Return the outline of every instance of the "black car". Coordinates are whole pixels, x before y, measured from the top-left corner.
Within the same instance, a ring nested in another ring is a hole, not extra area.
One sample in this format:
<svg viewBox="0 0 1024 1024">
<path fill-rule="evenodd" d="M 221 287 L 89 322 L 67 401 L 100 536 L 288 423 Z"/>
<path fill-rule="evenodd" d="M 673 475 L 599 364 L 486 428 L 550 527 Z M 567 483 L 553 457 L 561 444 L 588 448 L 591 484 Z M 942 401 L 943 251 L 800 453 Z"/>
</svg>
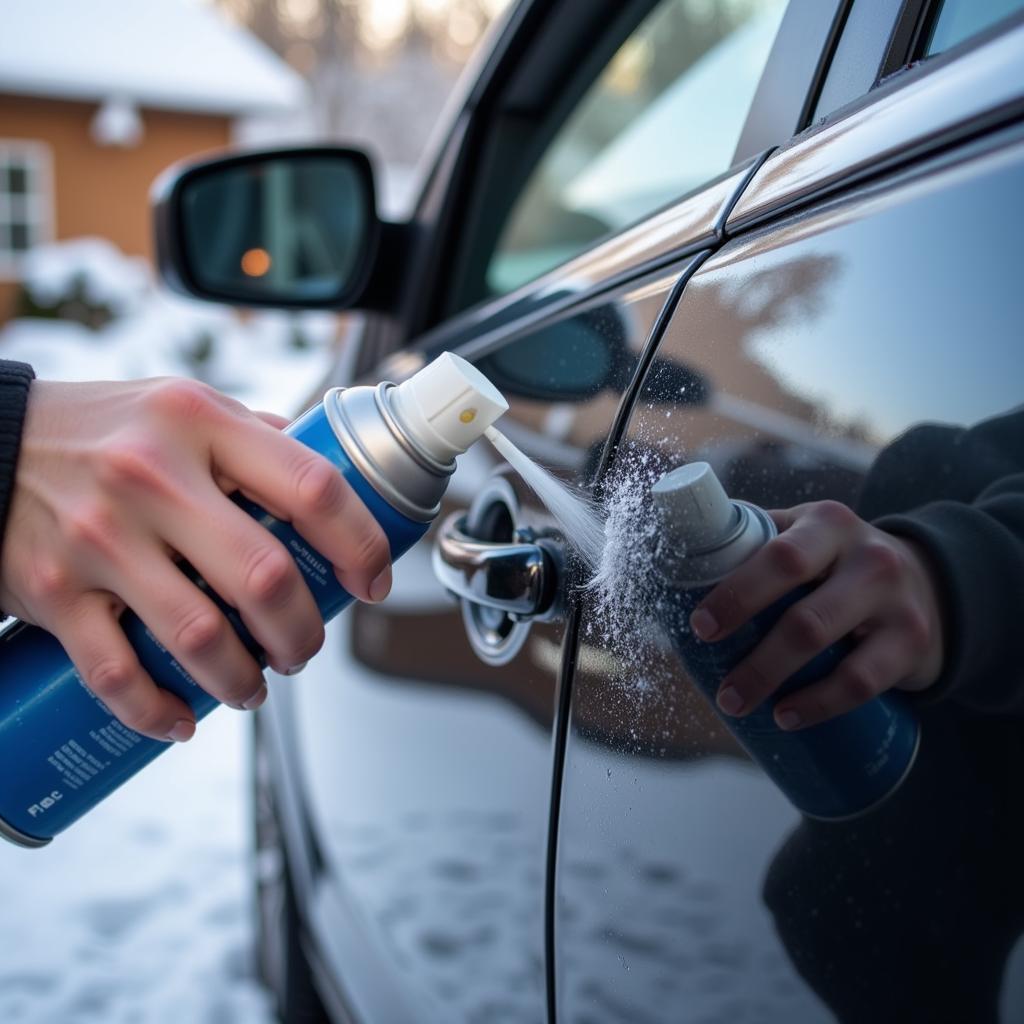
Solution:
<svg viewBox="0 0 1024 1024">
<path fill-rule="evenodd" d="M 511 399 L 502 428 L 531 457 L 612 504 L 642 468 L 707 460 L 733 496 L 774 508 L 831 498 L 858 508 L 865 482 L 893 452 L 902 453 L 888 495 L 902 509 L 924 501 L 972 500 L 953 448 L 901 448 L 922 424 L 978 428 L 1024 416 L 1024 3 L 997 0 L 526 0 L 509 9 L 453 113 L 412 216 L 402 224 L 378 221 L 365 157 L 329 148 L 238 155 L 177 173 L 157 212 L 165 272 L 188 292 L 242 303 L 360 310 L 359 331 L 327 385 L 405 378 L 446 349 L 477 363 Z M 444 511 L 464 510 L 396 564 L 394 594 L 381 606 L 355 606 L 328 627 L 326 646 L 297 680 L 277 680 L 255 722 L 255 822 L 261 965 L 285 1021 L 792 1024 L 827 1021 L 979 1024 L 1024 1021 L 1024 824 L 1021 703 L 989 708 L 951 698 L 921 705 L 922 752 L 906 783 L 878 809 L 845 823 L 804 820 L 745 755 L 677 663 L 643 628 L 644 615 L 604 618 L 554 520 L 482 443 L 461 459 Z M 465 538 L 488 544 L 486 564 L 507 569 L 542 549 L 540 582 L 509 571 L 486 602 L 461 581 Z M 1024 605 L 1024 581 L 999 580 L 992 599 Z M 999 454 L 1006 474 L 1024 465 L 1021 448 Z"/>
</svg>

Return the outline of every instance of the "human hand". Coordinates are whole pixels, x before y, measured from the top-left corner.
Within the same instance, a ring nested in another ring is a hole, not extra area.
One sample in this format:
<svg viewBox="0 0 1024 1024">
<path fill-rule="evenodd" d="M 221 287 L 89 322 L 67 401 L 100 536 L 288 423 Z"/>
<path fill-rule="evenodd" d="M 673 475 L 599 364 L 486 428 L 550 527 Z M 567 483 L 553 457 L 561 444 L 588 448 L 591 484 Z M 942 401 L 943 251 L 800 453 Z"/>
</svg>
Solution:
<svg viewBox="0 0 1024 1024">
<path fill-rule="evenodd" d="M 185 702 L 155 684 L 142 668 L 117 621 L 124 608 L 129 606 L 194 678 L 217 699 L 238 708 L 256 708 L 267 697 L 262 671 L 217 607 L 175 565 L 178 556 L 187 560 L 226 602 L 236 608 L 272 666 L 283 673 L 314 655 L 324 640 L 323 618 L 286 547 L 227 497 L 236 489 L 294 527 L 334 565 L 341 584 L 359 600 L 382 600 L 391 586 L 389 545 L 383 531 L 339 472 L 323 457 L 279 431 L 282 419 L 254 414 L 239 403 L 198 382 L 171 378 L 119 383 L 65 383 L 33 381 L 0 567 L 0 606 L 23 620 L 40 625 L 58 638 L 86 683 L 124 724 L 152 738 L 184 741 L 195 732 L 195 717 Z"/>
<path fill-rule="evenodd" d="M 725 638 L 745 622 L 800 585 L 816 584 L 815 589 L 790 607 L 749 655 L 723 678 L 716 700 L 725 713 L 742 717 L 762 704 L 782 683 L 828 646 L 852 633 L 856 646 L 829 676 L 781 699 L 773 712 L 778 727 L 789 730 L 811 726 L 851 710 L 891 688 L 920 692 L 940 676 L 944 649 L 937 588 L 925 556 L 914 543 L 871 526 L 840 502 L 822 501 L 770 513 L 780 533 L 722 581 L 703 600 L 691 615 L 690 626 L 701 640 L 712 642 Z"/>
</svg>

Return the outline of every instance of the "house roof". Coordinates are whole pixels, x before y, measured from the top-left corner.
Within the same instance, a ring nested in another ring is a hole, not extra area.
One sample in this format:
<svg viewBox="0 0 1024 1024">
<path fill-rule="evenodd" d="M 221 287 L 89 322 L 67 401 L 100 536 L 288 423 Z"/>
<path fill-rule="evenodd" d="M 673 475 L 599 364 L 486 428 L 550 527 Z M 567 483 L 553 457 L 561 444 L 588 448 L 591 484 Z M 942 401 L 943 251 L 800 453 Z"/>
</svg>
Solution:
<svg viewBox="0 0 1024 1024">
<path fill-rule="evenodd" d="M 149 107 L 233 115 L 293 108 L 303 101 L 306 87 L 301 77 L 251 34 L 231 24 L 208 4 L 188 0 L 26 0 L 3 5 L 0 39 L 0 92 L 93 101 L 121 98 Z"/>
</svg>

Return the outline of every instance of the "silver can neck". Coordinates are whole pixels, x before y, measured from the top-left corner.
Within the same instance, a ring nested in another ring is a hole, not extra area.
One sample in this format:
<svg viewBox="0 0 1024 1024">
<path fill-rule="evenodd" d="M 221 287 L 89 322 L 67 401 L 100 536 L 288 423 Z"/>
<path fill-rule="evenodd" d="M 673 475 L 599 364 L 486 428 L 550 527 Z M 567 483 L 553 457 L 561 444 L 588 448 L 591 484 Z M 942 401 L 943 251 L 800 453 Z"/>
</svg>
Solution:
<svg viewBox="0 0 1024 1024">
<path fill-rule="evenodd" d="M 723 578 L 744 562 L 778 533 L 774 523 L 763 509 L 743 501 L 731 500 L 735 515 L 729 527 L 717 540 L 695 548 L 688 546 L 685 533 L 668 527 L 663 532 L 659 541 L 659 573 L 665 581 L 675 586 L 687 588 L 712 584 Z"/>
<path fill-rule="evenodd" d="M 740 565 L 776 533 L 774 522 L 763 510 L 746 502 L 731 500 L 723 488 L 712 467 L 706 462 L 699 461 L 682 465 L 663 475 L 651 488 L 651 494 L 661 525 L 658 550 L 661 574 L 666 581 L 678 586 L 694 586 L 715 582 Z"/>
<path fill-rule="evenodd" d="M 414 433 L 403 423 L 394 401 L 398 391 L 398 387 L 387 380 L 377 385 L 374 397 L 381 415 L 397 442 L 404 447 L 413 459 L 429 472 L 440 477 L 446 477 L 454 473 L 456 466 L 455 457 L 443 461 L 439 460 L 418 441 Z"/>
<path fill-rule="evenodd" d="M 429 523 L 439 513 L 441 500 L 456 466 L 454 459 L 446 463 L 435 458 L 405 430 L 395 412 L 391 397 L 395 384 L 383 382 L 375 387 L 365 386 L 332 389 L 324 397 L 325 412 L 332 429 L 357 469 L 378 494 L 399 513 L 416 522 Z"/>
</svg>

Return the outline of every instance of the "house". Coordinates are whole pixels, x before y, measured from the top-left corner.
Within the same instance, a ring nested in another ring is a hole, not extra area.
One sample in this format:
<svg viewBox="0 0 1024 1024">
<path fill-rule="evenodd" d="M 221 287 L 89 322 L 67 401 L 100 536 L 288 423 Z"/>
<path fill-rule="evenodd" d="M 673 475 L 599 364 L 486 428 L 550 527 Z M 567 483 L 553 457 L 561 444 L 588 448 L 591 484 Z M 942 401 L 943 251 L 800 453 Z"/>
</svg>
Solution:
<svg viewBox="0 0 1024 1024">
<path fill-rule="evenodd" d="M 307 98 L 304 81 L 264 45 L 199 0 L 32 0 L 4 5 L 0 47 L 0 324 L 12 314 L 21 264 L 27 251 L 38 244 L 85 235 L 105 237 L 127 254 L 148 256 L 152 247 L 148 195 L 153 180 L 166 166 L 189 155 L 229 145 L 239 118 L 299 109 Z"/>
</svg>

